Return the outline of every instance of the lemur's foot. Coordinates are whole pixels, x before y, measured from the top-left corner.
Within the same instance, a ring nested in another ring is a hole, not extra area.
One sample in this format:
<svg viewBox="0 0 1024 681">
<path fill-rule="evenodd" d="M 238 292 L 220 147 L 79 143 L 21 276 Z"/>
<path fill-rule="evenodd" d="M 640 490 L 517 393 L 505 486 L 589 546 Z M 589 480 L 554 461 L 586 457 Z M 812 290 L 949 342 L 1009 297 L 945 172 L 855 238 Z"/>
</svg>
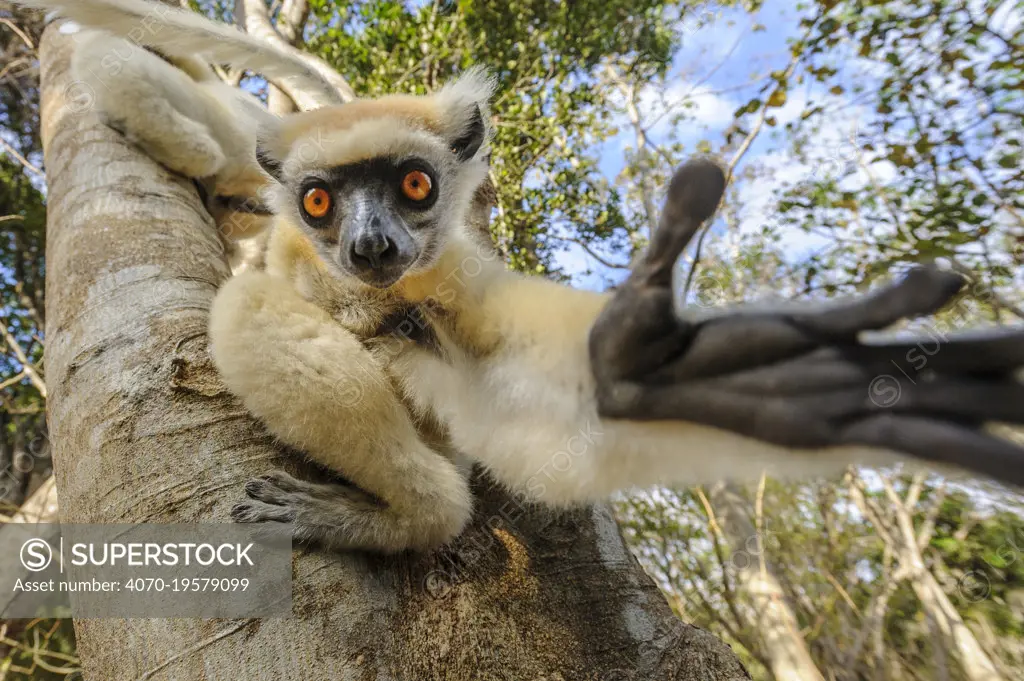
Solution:
<svg viewBox="0 0 1024 681">
<path fill-rule="evenodd" d="M 274 471 L 251 480 L 244 486 L 248 499 L 235 505 L 231 512 L 232 518 L 239 523 L 258 523 L 267 522 L 290 523 L 295 525 L 294 537 L 300 541 L 315 541 L 328 531 L 327 525 L 342 526 L 348 523 L 353 515 L 375 509 L 376 505 L 355 489 L 340 485 L 310 483 L 299 480 L 282 471 Z"/>
<path fill-rule="evenodd" d="M 414 515 L 403 515 L 360 490 L 349 485 L 311 483 L 297 479 L 282 471 L 273 471 L 248 482 L 244 488 L 248 499 L 232 507 L 231 516 L 236 522 L 249 523 L 275 522 L 293 524 L 293 537 L 297 542 L 320 545 L 333 550 L 367 550 L 383 552 L 395 552 L 410 548 L 427 549 L 434 548 L 455 537 L 468 521 L 472 509 L 444 509 L 440 499 L 436 510 L 425 509 Z"/>
<path fill-rule="evenodd" d="M 983 431 L 988 421 L 1024 424 L 1024 386 L 1013 376 L 1024 364 L 1024 331 L 963 338 L 930 337 L 920 342 L 863 343 L 860 332 L 883 329 L 901 320 L 934 314 L 956 296 L 964 284 L 960 276 L 931 266 L 914 269 L 901 281 L 872 294 L 821 306 L 809 302 L 791 305 L 786 310 L 746 308 L 723 312 L 720 316 L 689 320 L 675 315 L 671 273 L 680 254 L 720 202 L 725 186 L 724 171 L 708 160 L 694 160 L 681 167 L 672 178 L 660 225 L 648 252 L 605 309 L 590 333 L 590 351 L 602 416 L 639 420 L 683 420 L 716 427 L 779 446 L 809 450 L 851 445 L 877 448 L 966 468 L 1011 483 L 1024 485 L 1024 448 Z"/>
</svg>

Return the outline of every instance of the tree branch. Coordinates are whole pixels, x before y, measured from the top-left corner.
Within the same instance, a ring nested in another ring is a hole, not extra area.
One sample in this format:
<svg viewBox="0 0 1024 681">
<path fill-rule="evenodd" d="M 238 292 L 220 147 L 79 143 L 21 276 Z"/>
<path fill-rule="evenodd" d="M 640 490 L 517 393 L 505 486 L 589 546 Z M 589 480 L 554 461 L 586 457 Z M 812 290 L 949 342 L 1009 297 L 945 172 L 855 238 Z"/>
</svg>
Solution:
<svg viewBox="0 0 1024 681">
<path fill-rule="evenodd" d="M 5 318 L 0 318 L 2 325 L 0 331 L 7 346 L 17 359 L 22 366 L 22 371 L 29 379 L 44 399 L 47 397 L 47 388 L 43 377 L 28 357 L 21 345 L 10 331 L 8 327 L 8 320 Z"/>
<path fill-rule="evenodd" d="M 279 34 L 271 22 L 268 7 L 264 0 L 237 0 L 236 5 L 236 20 L 249 33 L 302 60 L 332 85 L 344 101 L 354 100 L 356 95 L 346 80 L 322 60 L 292 45 Z M 319 109 L 320 103 L 315 95 L 285 82 L 274 83 L 293 100 L 302 109 Z"/>
<path fill-rule="evenodd" d="M 588 244 L 580 238 L 574 237 L 565 237 L 548 234 L 546 238 L 552 238 L 561 241 L 574 243 L 581 247 L 588 255 L 596 260 L 601 264 L 607 267 L 615 269 L 622 269 L 627 270 L 631 267 L 627 264 L 619 264 L 608 260 L 590 248 Z"/>
<path fill-rule="evenodd" d="M 278 14 L 277 22 L 275 27 L 278 34 L 291 45 L 297 45 L 302 42 L 302 31 L 308 19 L 310 8 L 307 0 L 285 0 Z M 271 83 L 268 92 L 268 110 L 277 115 L 285 115 L 295 110 L 295 104 L 287 94 Z"/>
<path fill-rule="evenodd" d="M 0 136 L 0 144 L 6 151 L 29 171 L 45 179 L 46 176 L 44 172 L 29 161 L 16 149 L 4 139 Z"/>
<path fill-rule="evenodd" d="M 769 106 L 765 103 L 762 108 L 757 120 L 746 137 L 729 162 L 726 168 L 726 181 L 727 185 L 732 181 L 735 169 L 738 165 L 760 133 L 768 116 Z M 706 221 L 697 242 L 694 257 L 683 288 L 681 298 L 685 300 L 692 286 L 693 281 L 700 266 L 705 239 L 717 217 L 718 210 Z M 785 71 L 780 81 L 787 81 L 792 75 L 800 61 L 800 53 L 793 53 Z"/>
</svg>

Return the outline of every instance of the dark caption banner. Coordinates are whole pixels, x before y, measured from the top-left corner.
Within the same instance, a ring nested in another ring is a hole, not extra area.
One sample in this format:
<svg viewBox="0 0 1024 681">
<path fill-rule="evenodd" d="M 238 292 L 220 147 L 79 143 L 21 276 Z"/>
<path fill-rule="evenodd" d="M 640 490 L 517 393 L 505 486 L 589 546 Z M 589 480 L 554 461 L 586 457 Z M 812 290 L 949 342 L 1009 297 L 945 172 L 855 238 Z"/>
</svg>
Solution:
<svg viewBox="0 0 1024 681">
<path fill-rule="evenodd" d="M 9 524 L 0 530 L 0 619 L 48 617 L 242 618 L 287 617 L 291 612 L 292 584 L 291 557 L 291 525 L 193 524 L 91 525 L 81 524 Z"/>
</svg>

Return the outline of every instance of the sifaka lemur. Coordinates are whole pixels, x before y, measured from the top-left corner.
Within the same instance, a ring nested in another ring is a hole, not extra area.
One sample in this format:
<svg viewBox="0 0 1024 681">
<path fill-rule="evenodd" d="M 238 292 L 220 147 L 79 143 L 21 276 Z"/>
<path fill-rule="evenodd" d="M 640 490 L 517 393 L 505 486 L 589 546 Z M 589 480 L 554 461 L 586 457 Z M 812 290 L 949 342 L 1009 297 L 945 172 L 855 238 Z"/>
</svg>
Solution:
<svg viewBox="0 0 1024 681">
<path fill-rule="evenodd" d="M 245 272 L 224 284 L 210 314 L 212 353 L 225 382 L 274 436 L 359 486 L 307 483 L 277 471 L 247 484 L 247 499 L 232 510 L 236 520 L 293 522 L 299 539 L 385 552 L 436 547 L 456 537 L 472 514 L 472 499 L 460 458 L 464 457 L 531 501 L 561 505 L 600 499 L 620 489 L 661 484 L 690 484 L 769 473 L 792 477 L 832 473 L 854 463 L 885 464 L 909 457 L 974 470 L 1015 484 L 1024 483 L 1024 449 L 984 432 L 988 422 L 1024 422 L 1024 388 L 1012 375 L 1024 362 L 1023 334 L 945 340 L 914 383 L 906 383 L 895 401 L 873 398 L 874 379 L 905 359 L 913 343 L 864 344 L 859 334 L 940 309 L 963 285 L 958 275 L 926 267 L 872 296 L 821 307 L 799 304 L 787 310 L 739 309 L 694 318 L 675 314 L 670 273 L 681 251 L 721 199 L 726 178 L 713 162 L 691 161 L 671 181 L 660 228 L 630 278 L 613 294 L 597 294 L 510 272 L 466 225 L 473 198 L 487 171 L 490 82 L 474 70 L 429 97 L 395 96 L 331 106 L 278 119 L 259 112 L 245 135 L 252 147 L 226 154 L 248 169 L 257 162 L 273 180 L 267 206 L 275 215 L 264 272 Z M 274 73 L 274 56 L 223 36 L 242 34 L 199 17 L 173 14 L 163 39 L 144 43 L 183 60 L 195 55 Z M 125 33 L 147 3 L 135 0 L 23 0 L 20 4 L 57 9 L 84 23 Z M 217 132 L 229 107 L 204 109 L 212 118 L 203 124 L 217 143 L 232 136 Z M 230 50 L 211 44 L 211 36 L 225 39 Z"/>
<path fill-rule="evenodd" d="M 693 233 L 713 212 L 724 193 L 725 174 L 711 161 L 692 160 L 672 178 L 660 229 L 630 279 L 612 295 L 588 292 L 509 271 L 475 240 L 465 224 L 473 192 L 486 175 L 490 82 L 473 70 L 429 97 L 389 96 L 289 116 L 262 135 L 257 156 L 278 184 L 270 196 L 276 219 L 267 254 L 267 272 L 246 273 L 226 283 L 212 308 L 210 330 L 214 359 L 227 385 L 275 436 L 358 486 L 304 483 L 278 471 L 248 484 L 248 497 L 232 511 L 236 520 L 294 522 L 298 537 L 338 547 L 391 551 L 439 546 L 457 536 L 471 515 L 472 497 L 456 454 L 484 467 L 492 477 L 530 500 L 557 506 L 602 499 L 619 489 L 774 474 L 791 477 L 834 473 L 853 463 L 884 464 L 912 457 L 1024 483 L 1024 449 L 984 432 L 987 421 L 1024 422 L 1024 388 L 1010 374 L 1024 363 L 1024 334 L 946 341 L 916 385 L 907 384 L 895 404 L 871 398 L 872 383 L 913 346 L 906 343 L 864 345 L 857 335 L 938 310 L 963 288 L 960 276 L 927 266 L 872 296 L 815 308 L 806 303 L 787 310 L 735 310 L 708 318 L 677 317 L 673 309 L 671 270 Z"/>
</svg>

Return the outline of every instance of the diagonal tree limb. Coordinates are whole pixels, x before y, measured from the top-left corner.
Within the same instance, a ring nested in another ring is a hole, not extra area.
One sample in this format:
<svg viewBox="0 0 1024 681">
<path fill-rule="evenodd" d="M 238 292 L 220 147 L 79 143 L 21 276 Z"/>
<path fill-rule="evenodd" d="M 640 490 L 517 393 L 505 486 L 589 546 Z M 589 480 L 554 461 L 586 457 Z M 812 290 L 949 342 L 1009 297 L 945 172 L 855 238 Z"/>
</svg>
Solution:
<svg viewBox="0 0 1024 681">
<path fill-rule="evenodd" d="M 291 54 L 303 61 L 333 86 L 344 101 L 350 101 L 356 98 L 355 92 L 344 78 L 322 60 L 292 45 L 279 34 L 270 19 L 269 10 L 265 0 L 237 0 L 236 5 L 236 20 L 251 35 L 267 42 L 280 50 Z M 318 108 L 320 103 L 315 96 L 289 84 L 282 82 L 277 85 L 303 110 Z"/>
</svg>

